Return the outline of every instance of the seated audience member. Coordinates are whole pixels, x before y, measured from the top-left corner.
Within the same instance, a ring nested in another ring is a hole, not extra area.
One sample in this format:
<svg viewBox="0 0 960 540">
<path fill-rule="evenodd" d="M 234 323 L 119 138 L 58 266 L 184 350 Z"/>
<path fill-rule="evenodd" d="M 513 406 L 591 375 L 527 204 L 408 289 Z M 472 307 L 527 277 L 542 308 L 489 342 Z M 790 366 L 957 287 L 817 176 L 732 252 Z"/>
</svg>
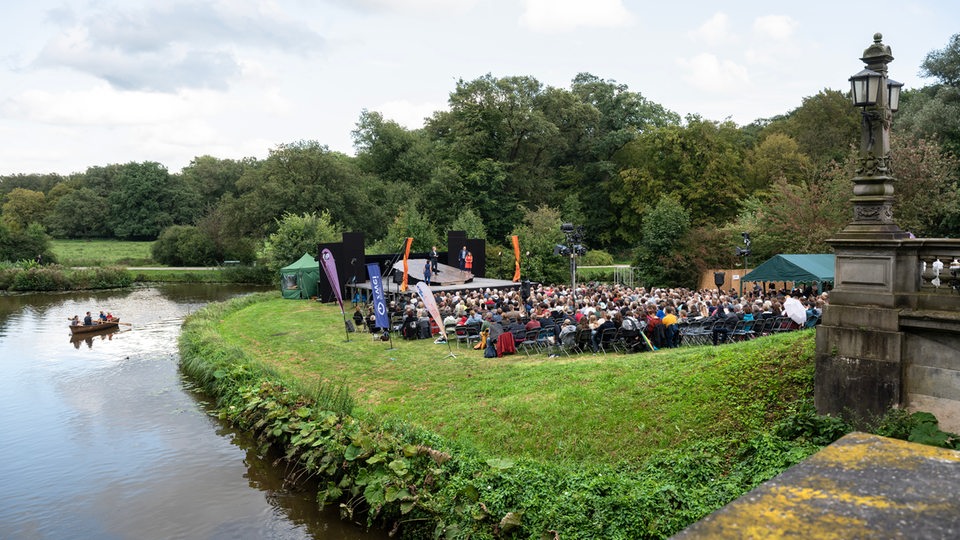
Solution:
<svg viewBox="0 0 960 540">
<path fill-rule="evenodd" d="M 598 323 L 591 337 L 591 344 L 593 352 L 598 352 L 602 344 L 603 334 L 606 330 L 616 328 L 615 324 L 611 318 L 601 316 L 598 320 Z"/>
<path fill-rule="evenodd" d="M 417 339 L 418 329 L 418 319 L 412 307 L 409 307 L 405 312 L 402 325 L 402 334 L 405 339 Z"/>
<path fill-rule="evenodd" d="M 717 318 L 722 324 L 714 327 L 712 334 L 713 345 L 717 345 L 721 342 L 726 342 L 730 334 L 735 328 L 740 319 L 736 309 L 738 306 L 733 309 L 724 309 L 719 313 Z"/>
<path fill-rule="evenodd" d="M 559 337 L 561 345 L 565 348 L 572 348 L 575 344 L 577 328 L 576 324 L 569 318 L 565 318 L 560 328 Z"/>
</svg>

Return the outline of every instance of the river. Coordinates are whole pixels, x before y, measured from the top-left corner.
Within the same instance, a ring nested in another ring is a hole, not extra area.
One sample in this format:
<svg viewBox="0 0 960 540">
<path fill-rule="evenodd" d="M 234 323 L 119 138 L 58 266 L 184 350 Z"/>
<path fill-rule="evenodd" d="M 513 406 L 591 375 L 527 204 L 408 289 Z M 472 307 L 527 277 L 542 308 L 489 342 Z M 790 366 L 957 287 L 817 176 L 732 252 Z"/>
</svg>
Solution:
<svg viewBox="0 0 960 540">
<path fill-rule="evenodd" d="M 310 487 L 284 484 L 283 469 L 260 457 L 247 437 L 209 415 L 204 401 L 178 371 L 177 339 L 184 316 L 210 302 L 252 291 L 237 286 L 177 285 L 112 291 L 0 296 L 0 539 L 262 539 L 348 539 L 386 538 L 382 532 L 368 532 L 338 519 L 336 509 L 318 510 Z M 118 315 L 125 324 L 115 332 L 72 341 L 66 318 L 103 309 Z"/>
</svg>

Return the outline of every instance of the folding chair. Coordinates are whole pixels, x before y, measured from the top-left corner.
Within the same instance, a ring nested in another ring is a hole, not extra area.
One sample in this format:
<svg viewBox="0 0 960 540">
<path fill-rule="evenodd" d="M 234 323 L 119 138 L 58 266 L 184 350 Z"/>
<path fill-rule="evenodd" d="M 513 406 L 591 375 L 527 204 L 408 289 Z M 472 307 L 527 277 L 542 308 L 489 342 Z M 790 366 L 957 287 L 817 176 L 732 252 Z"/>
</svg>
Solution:
<svg viewBox="0 0 960 540">
<path fill-rule="evenodd" d="M 575 345 L 573 350 L 579 353 L 583 353 L 590 349 L 590 339 L 592 334 L 590 329 L 581 329 L 583 328 L 577 330 Z"/>
<path fill-rule="evenodd" d="M 755 321 L 746 321 L 740 320 L 735 327 L 729 334 L 729 340 L 734 341 L 745 341 L 751 339 L 753 335 L 752 329 Z"/>
<path fill-rule="evenodd" d="M 598 350 L 604 354 L 607 354 L 607 348 L 615 352 L 617 351 L 613 342 L 616 335 L 619 330 L 616 327 L 603 330 L 598 341 Z"/>
<path fill-rule="evenodd" d="M 517 342 L 517 346 L 518 350 L 523 350 L 528 357 L 531 350 L 538 352 L 540 351 L 538 341 L 538 337 L 541 329 L 532 329 L 524 332 L 524 337 L 522 341 Z"/>
<path fill-rule="evenodd" d="M 454 331 L 454 336 L 455 334 L 458 350 L 462 342 L 466 344 L 470 348 L 472 342 L 469 330 L 466 325 L 456 325 Z M 479 340 L 479 334 L 476 339 Z"/>
</svg>

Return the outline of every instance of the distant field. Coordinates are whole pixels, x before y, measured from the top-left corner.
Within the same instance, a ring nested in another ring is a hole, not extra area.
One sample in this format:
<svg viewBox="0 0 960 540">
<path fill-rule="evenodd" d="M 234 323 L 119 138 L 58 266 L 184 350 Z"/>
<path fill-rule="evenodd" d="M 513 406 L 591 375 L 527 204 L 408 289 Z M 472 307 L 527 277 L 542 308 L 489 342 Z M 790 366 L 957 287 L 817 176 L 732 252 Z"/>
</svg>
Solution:
<svg viewBox="0 0 960 540">
<path fill-rule="evenodd" d="M 56 255 L 59 263 L 66 266 L 109 266 L 113 265 L 128 266 L 153 266 L 158 265 L 152 260 L 150 248 L 153 242 L 145 241 L 89 240 L 53 240 L 51 244 L 52 250 Z"/>
</svg>

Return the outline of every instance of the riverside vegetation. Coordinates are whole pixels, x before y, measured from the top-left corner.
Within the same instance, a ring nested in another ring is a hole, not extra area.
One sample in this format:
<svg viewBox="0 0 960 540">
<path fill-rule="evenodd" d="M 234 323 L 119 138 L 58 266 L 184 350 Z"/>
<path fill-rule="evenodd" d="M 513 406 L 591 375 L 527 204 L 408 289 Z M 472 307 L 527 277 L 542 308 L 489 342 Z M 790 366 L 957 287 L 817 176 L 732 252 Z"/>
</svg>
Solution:
<svg viewBox="0 0 960 540">
<path fill-rule="evenodd" d="M 53 291 L 128 287 L 136 283 L 224 283 L 267 284 L 275 281 L 275 274 L 263 266 L 247 266 L 215 267 L 209 269 L 179 269 L 160 266 L 151 258 L 151 242 L 118 241 L 110 240 L 53 240 L 51 244 L 51 255 L 43 260 L 49 264 L 40 264 L 35 261 L 0 262 L 0 291 L 20 292 L 25 291 Z M 128 270 L 130 266 L 141 267 L 136 270 Z"/>
<path fill-rule="evenodd" d="M 566 359 L 516 356 L 487 360 L 477 351 L 455 350 L 456 358 L 447 358 L 447 347 L 428 340 L 395 342 L 393 349 L 365 334 L 353 334 L 346 343 L 339 309 L 314 302 L 290 302 L 267 292 L 209 306 L 188 318 L 180 339 L 183 371 L 215 399 L 220 416 L 257 436 L 263 450 L 281 449 L 295 476 L 314 476 L 320 480 L 319 504 L 338 503 L 344 518 L 413 538 L 663 538 L 673 534 L 852 430 L 839 419 L 817 416 L 812 408 L 814 332 L 795 332 L 722 347 L 695 347 L 633 355 L 582 356 Z M 930 438 L 922 442 L 956 444 L 956 437 L 939 431 L 930 415 L 896 412 L 879 422 L 876 431 L 889 436 Z"/>
</svg>

